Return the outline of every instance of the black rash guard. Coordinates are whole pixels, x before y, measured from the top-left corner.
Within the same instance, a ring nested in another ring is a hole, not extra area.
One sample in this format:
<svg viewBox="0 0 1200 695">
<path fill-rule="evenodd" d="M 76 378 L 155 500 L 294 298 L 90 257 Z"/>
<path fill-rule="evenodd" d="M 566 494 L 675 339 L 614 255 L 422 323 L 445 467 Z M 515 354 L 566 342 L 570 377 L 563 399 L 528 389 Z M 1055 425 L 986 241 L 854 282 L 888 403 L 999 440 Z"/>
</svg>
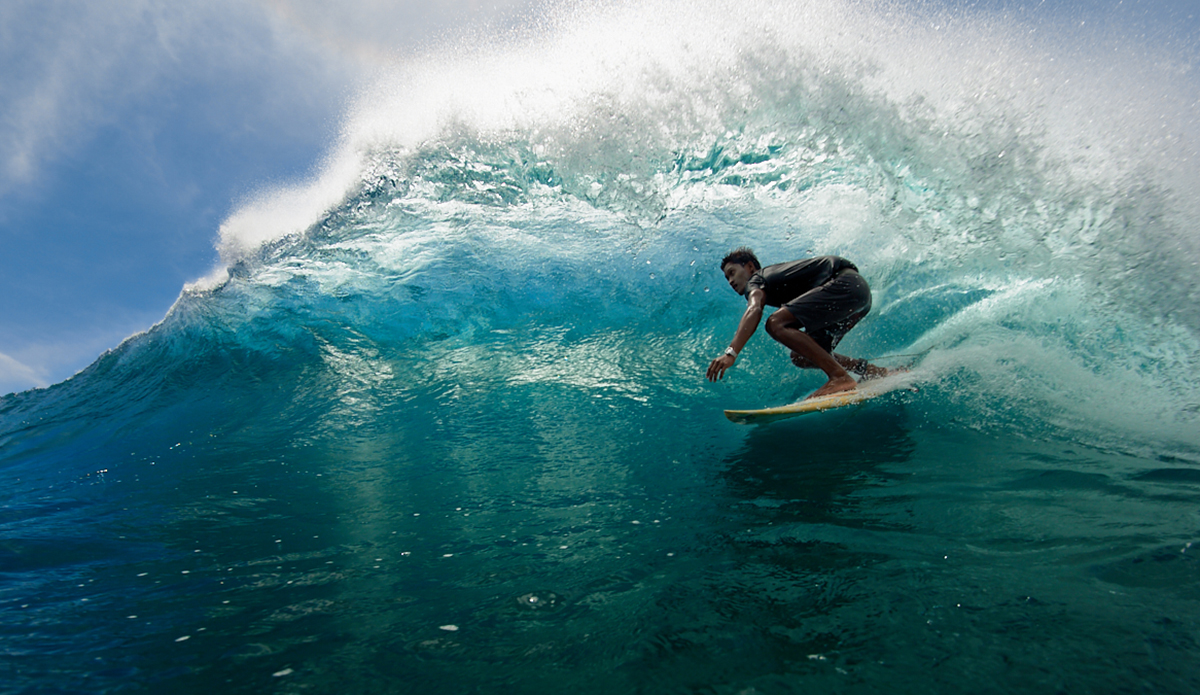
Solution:
<svg viewBox="0 0 1200 695">
<path fill-rule="evenodd" d="M 770 306 L 780 307 L 803 294 L 828 282 L 844 269 L 858 270 L 856 266 L 846 259 L 836 256 L 822 256 L 796 261 L 771 265 L 761 269 L 750 278 L 746 285 L 745 296 L 749 296 L 750 291 L 757 288 L 764 291 L 764 303 Z"/>
<path fill-rule="evenodd" d="M 793 262 L 771 265 L 758 271 L 748 280 L 745 293 L 748 301 L 751 290 L 758 288 L 763 290 L 765 304 L 786 309 L 797 324 L 826 351 L 831 353 L 845 334 L 869 312 L 871 307 L 870 287 L 857 271 L 857 267 L 846 259 L 835 256 L 823 256 Z"/>
</svg>

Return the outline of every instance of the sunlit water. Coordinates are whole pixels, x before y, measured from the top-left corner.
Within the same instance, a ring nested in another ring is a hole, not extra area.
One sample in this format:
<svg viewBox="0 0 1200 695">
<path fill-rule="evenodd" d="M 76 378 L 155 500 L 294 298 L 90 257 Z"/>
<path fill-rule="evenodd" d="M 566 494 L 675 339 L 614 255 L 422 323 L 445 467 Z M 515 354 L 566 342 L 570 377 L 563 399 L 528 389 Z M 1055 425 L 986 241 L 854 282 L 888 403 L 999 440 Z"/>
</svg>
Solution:
<svg viewBox="0 0 1200 695">
<path fill-rule="evenodd" d="M 0 399 L 0 688 L 5 692 L 582 692 L 1195 692 L 1200 586 L 1196 558 L 1200 463 L 1195 222 L 1187 195 L 1196 169 L 1185 146 L 1195 124 L 1175 110 L 1195 87 L 1091 58 L 1081 38 L 1055 50 L 1024 38 L 1026 26 L 958 17 L 917 17 L 823 1 L 805 9 L 716 5 L 595 12 L 548 25 L 536 41 L 411 64 L 362 96 L 324 173 L 308 185 L 264 194 L 221 230 L 227 270 L 185 292 L 167 318 L 59 386 Z M 737 244 L 752 244 L 766 263 L 826 252 L 854 259 L 875 289 L 874 311 L 841 345 L 845 352 L 912 368 L 921 390 L 896 392 L 863 405 L 755 428 L 729 424 L 721 409 L 789 403 L 821 384 L 760 332 L 721 384 L 704 382 L 704 366 L 725 347 L 745 303 L 724 284 L 717 261 Z M 327 210 L 293 229 L 302 201 Z M 1167 124 L 1149 135 L 1140 117 Z"/>
</svg>

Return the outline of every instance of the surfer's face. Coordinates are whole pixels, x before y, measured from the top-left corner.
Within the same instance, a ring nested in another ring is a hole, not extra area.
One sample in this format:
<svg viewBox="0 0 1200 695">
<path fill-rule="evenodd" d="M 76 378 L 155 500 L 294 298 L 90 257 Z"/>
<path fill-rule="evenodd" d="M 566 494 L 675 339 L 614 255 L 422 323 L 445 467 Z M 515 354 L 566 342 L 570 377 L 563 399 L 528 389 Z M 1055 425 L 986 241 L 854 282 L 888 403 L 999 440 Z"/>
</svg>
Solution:
<svg viewBox="0 0 1200 695">
<path fill-rule="evenodd" d="M 732 288 L 740 295 L 744 293 L 747 283 L 754 271 L 752 263 L 742 264 L 730 262 L 724 266 L 723 272 L 726 278 Z"/>
</svg>

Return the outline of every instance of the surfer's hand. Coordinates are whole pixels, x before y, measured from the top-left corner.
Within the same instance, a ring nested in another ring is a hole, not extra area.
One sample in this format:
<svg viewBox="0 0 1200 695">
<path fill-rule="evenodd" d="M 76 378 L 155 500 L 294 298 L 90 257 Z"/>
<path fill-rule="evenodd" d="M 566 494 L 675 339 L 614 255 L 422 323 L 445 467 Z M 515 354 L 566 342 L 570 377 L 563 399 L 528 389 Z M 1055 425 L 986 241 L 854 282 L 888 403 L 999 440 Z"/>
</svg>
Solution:
<svg viewBox="0 0 1200 695">
<path fill-rule="evenodd" d="M 736 358 L 729 354 L 725 354 L 711 362 L 707 370 L 706 376 L 709 381 L 715 381 L 721 379 L 726 370 L 734 364 Z"/>
</svg>

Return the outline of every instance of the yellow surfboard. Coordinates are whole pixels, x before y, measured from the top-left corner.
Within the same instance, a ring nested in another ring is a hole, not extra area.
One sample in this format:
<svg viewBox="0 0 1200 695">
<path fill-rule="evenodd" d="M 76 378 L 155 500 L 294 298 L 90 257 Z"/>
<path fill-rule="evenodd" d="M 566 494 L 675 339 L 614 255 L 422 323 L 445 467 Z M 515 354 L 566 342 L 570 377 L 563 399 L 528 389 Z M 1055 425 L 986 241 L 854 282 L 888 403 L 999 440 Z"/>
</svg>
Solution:
<svg viewBox="0 0 1200 695">
<path fill-rule="evenodd" d="M 726 417 L 734 423 L 743 424 L 762 424 L 859 403 L 899 389 L 917 390 L 912 384 L 913 378 L 909 372 L 861 383 L 856 390 L 807 399 L 789 405 L 753 410 L 724 410 Z"/>
</svg>

